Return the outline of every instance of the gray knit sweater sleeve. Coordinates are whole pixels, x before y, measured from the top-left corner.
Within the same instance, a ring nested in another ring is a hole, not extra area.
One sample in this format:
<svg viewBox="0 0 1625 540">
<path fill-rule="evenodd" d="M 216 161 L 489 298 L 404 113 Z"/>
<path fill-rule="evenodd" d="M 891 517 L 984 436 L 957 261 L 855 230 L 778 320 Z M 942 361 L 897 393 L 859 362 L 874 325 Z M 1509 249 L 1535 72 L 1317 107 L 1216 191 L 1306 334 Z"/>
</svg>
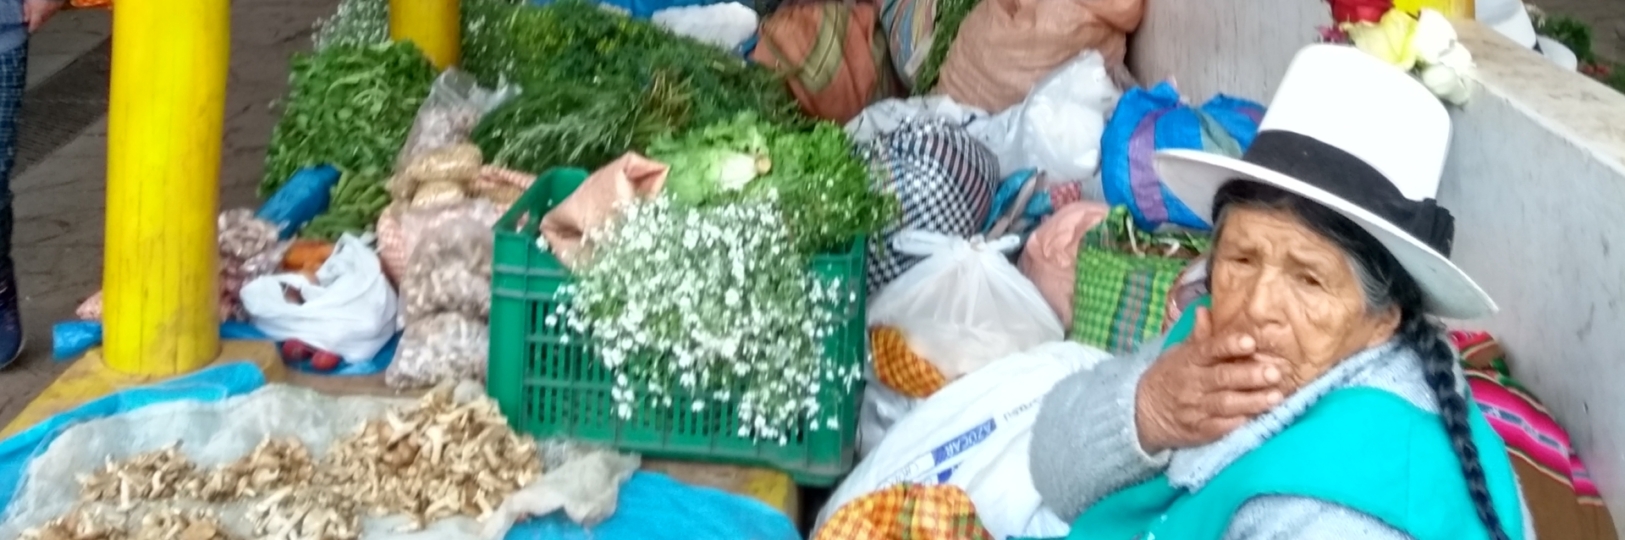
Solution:
<svg viewBox="0 0 1625 540">
<path fill-rule="evenodd" d="M 1065 521 L 1072 522 L 1088 507 L 1108 495 L 1149 478 L 1165 468 L 1168 461 L 1167 452 L 1148 456 L 1141 448 L 1135 423 L 1135 393 L 1139 378 L 1160 353 L 1162 344 L 1160 340 L 1142 348 L 1139 352 L 1099 364 L 1093 369 L 1074 374 L 1056 384 L 1044 399 L 1034 426 L 1030 450 L 1030 471 L 1036 488 L 1048 508 Z"/>
</svg>

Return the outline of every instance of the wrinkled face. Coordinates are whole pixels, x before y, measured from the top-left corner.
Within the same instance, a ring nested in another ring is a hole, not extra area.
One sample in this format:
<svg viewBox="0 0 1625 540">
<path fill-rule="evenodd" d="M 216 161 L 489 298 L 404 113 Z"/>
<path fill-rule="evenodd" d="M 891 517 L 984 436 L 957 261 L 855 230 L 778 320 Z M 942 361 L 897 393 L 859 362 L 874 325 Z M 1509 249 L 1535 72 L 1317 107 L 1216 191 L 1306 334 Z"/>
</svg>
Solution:
<svg viewBox="0 0 1625 540">
<path fill-rule="evenodd" d="M 1211 271 L 1212 322 L 1215 334 L 1240 333 L 1252 336 L 1258 344 L 1258 360 L 1277 364 L 1285 375 L 1283 385 L 1288 393 L 1311 381 L 1352 354 L 1387 341 L 1393 334 L 1400 318 L 1397 308 L 1374 313 L 1367 309 L 1361 284 L 1345 251 L 1286 212 L 1235 207 L 1224 213 L 1221 235 L 1213 249 Z"/>
</svg>

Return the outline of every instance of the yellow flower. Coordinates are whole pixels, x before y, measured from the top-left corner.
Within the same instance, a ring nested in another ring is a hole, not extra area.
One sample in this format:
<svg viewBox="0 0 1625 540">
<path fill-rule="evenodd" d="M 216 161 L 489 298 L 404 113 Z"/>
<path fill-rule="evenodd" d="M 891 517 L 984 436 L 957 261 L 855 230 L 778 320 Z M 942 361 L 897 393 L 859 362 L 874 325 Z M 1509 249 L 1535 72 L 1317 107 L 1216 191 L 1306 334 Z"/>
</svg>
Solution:
<svg viewBox="0 0 1625 540">
<path fill-rule="evenodd" d="M 1417 24 L 1417 19 L 1397 8 L 1386 13 L 1378 23 L 1345 23 L 1342 28 L 1356 47 L 1407 72 L 1415 66 L 1418 56 L 1411 43 Z"/>
</svg>

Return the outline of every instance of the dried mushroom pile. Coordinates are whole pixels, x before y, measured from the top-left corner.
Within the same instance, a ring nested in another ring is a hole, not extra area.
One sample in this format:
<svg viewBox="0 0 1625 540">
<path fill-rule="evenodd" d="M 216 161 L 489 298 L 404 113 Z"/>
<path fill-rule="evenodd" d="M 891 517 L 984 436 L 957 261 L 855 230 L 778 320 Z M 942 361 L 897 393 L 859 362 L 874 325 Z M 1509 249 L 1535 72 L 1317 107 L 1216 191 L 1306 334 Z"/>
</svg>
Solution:
<svg viewBox="0 0 1625 540">
<path fill-rule="evenodd" d="M 393 410 L 384 417 L 368 421 L 356 433 L 335 443 L 318 461 L 298 438 L 266 439 L 249 454 L 215 469 L 202 469 L 185 457 L 175 445 L 120 461 L 110 460 L 104 468 L 80 478 L 82 505 L 68 515 L 24 534 L 26 540 L 146 540 L 147 520 L 175 531 L 201 531 L 189 537 L 177 532 L 150 538 L 166 540 L 223 540 L 229 538 L 212 518 L 166 507 L 148 516 L 133 536 L 106 514 L 132 512 L 140 502 L 169 503 L 181 500 L 209 503 L 250 502 L 246 517 L 254 540 L 349 540 L 361 537 L 361 515 L 381 516 L 403 514 L 411 518 L 406 530 L 415 530 L 433 521 L 459 515 L 483 518 L 499 506 L 507 496 L 541 477 L 541 466 L 535 441 L 512 432 L 492 400 L 482 397 L 462 404 L 453 399 L 451 387 L 444 387 L 429 394 L 414 406 Z"/>
<path fill-rule="evenodd" d="M 205 511 L 183 511 L 175 509 L 164 509 L 147 514 L 136 527 L 134 533 L 128 532 L 117 517 L 95 512 L 77 511 L 52 521 L 44 526 L 26 531 L 19 540 L 234 540 L 232 536 L 226 534 L 216 517 Z"/>
</svg>

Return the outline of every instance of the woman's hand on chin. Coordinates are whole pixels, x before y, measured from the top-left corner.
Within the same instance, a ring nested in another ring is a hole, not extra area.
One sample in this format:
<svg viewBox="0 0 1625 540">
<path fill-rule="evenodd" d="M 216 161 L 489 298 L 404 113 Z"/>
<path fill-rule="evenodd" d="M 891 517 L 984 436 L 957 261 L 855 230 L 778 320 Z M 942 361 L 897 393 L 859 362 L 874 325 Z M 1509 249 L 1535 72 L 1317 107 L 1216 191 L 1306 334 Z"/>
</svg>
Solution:
<svg viewBox="0 0 1625 540">
<path fill-rule="evenodd" d="M 1165 450 L 1198 446 L 1215 441 L 1281 402 L 1284 397 L 1278 386 L 1283 376 L 1278 368 L 1255 359 L 1256 343 L 1253 337 L 1242 334 L 1214 335 L 1208 310 L 1197 309 L 1195 326 L 1188 340 L 1168 350 L 1150 366 L 1139 381 L 1136 393 L 1135 420 L 1141 446 L 1146 453 L 1153 454 Z"/>
</svg>

